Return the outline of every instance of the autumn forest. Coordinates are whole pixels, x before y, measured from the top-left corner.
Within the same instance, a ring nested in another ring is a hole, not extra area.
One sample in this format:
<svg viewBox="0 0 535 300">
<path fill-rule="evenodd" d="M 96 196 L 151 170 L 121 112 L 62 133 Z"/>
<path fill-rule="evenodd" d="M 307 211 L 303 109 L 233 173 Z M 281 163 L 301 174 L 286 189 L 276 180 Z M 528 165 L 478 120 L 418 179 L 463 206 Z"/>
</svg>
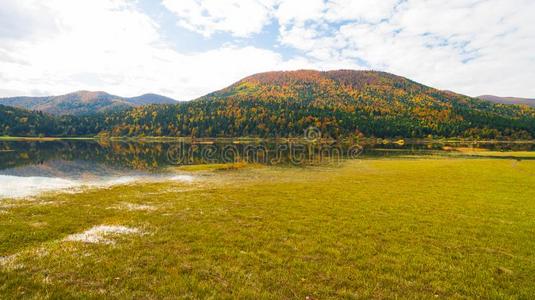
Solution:
<svg viewBox="0 0 535 300">
<path fill-rule="evenodd" d="M 319 128 L 323 135 L 335 138 L 355 136 L 368 137 L 405 137 L 409 138 L 448 137 L 483 139 L 532 139 L 535 135 L 535 109 L 527 106 L 498 104 L 428 87 L 399 76 L 381 72 L 340 70 L 327 72 L 309 71 L 273 72 L 258 74 L 248 77 L 226 88 L 195 100 L 176 104 L 156 104 L 103 113 L 75 116 L 70 115 L 56 116 L 4 106 L 0 106 L 0 135 L 11 136 L 88 136 L 141 137 L 146 136 L 191 137 L 300 137 L 306 128 L 313 126 Z"/>
</svg>

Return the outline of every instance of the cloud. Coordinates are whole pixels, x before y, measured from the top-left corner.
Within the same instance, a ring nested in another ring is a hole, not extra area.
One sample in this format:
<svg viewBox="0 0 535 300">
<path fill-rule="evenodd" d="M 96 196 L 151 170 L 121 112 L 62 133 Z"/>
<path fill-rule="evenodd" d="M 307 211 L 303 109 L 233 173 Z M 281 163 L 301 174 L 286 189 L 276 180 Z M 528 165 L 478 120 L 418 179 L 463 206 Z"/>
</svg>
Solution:
<svg viewBox="0 0 535 300">
<path fill-rule="evenodd" d="M 248 1 L 259 6 L 257 14 L 254 9 L 235 9 L 242 1 L 233 0 L 193 1 L 198 6 L 184 5 L 182 0 L 164 0 L 168 7 L 178 15 L 179 23 L 192 30 L 208 35 L 218 32 L 225 32 L 238 36 L 253 36 L 273 21 L 279 24 L 279 40 L 280 45 L 298 50 L 314 66 L 340 65 L 349 64 L 397 73 L 439 88 L 451 89 L 472 95 L 488 93 L 534 97 L 535 87 L 531 82 L 535 75 L 535 60 L 532 49 L 535 45 L 535 35 L 534 26 L 535 2 L 528 0 L 382 0 L 310 0 L 305 2 L 298 0 L 273 0 L 260 2 Z M 222 10 L 220 6 L 226 6 L 233 12 Z"/>
<path fill-rule="evenodd" d="M 30 84 L 33 89 L 58 91 L 77 84 L 74 78 L 83 74 L 92 78 L 96 82 L 107 82 L 111 79 L 117 84 L 136 67 L 137 58 L 145 55 L 153 49 L 158 42 L 158 33 L 156 24 L 143 14 L 138 12 L 127 1 L 70 1 L 52 0 L 42 4 L 37 1 L 5 1 L 7 5 L 1 8 L 5 14 L 17 14 L 12 17 L 17 20 L 28 20 L 31 31 L 22 33 L 24 38 L 0 39 L 0 72 L 4 78 L 10 78 L 2 85 L 7 89 L 25 91 Z M 53 25 L 45 29 L 35 26 L 43 20 L 49 20 Z M 17 27 L 8 28 L 16 33 Z M 21 8 L 6 11 L 12 7 Z M 39 15 L 32 14 L 39 10 Z"/>
<path fill-rule="evenodd" d="M 503 0 L 469 1 L 408 0 L 404 1 L 390 1 L 389 5 L 384 5 L 387 1 L 375 6 L 377 1 L 326 1 L 322 16 L 309 19 L 305 22 L 293 22 L 280 28 L 280 43 L 298 49 L 310 58 L 326 61 L 356 60 L 371 68 L 396 73 L 438 88 L 451 89 L 474 96 L 489 93 L 530 97 L 535 96 L 535 87 L 531 82 L 535 76 L 535 62 L 532 50 L 535 46 L 535 23 L 531 17 L 535 12 L 535 2 L 522 0 L 507 1 Z"/>
<path fill-rule="evenodd" d="M 61 0 L 3 0 L 0 10 L 0 96 L 28 94 L 58 94 L 80 89 L 104 90 L 127 97 L 154 91 L 186 101 L 225 86 L 245 76 L 261 71 L 311 68 L 324 70 L 342 68 L 370 68 L 395 73 L 438 88 L 452 90 L 470 95 L 489 94 L 535 97 L 535 56 L 533 52 L 535 45 L 535 2 L 528 0 L 358 0 L 299 0 L 163 0 L 161 9 L 174 18 L 171 23 L 211 39 L 217 32 L 228 38 L 215 49 L 182 53 L 173 46 L 178 42 L 167 34 L 169 24 L 152 18 L 133 0 L 101 0 L 83 1 Z M 274 29 L 272 45 L 262 40 L 262 32 Z"/>
<path fill-rule="evenodd" d="M 49 37 L 50 34 L 58 30 L 57 25 L 52 18 L 43 18 L 40 16 L 49 14 L 52 12 L 46 6 L 42 5 L 37 1 L 3 1 L 0 7 L 0 42 L 11 40 L 26 38 L 38 38 Z"/>
<path fill-rule="evenodd" d="M 357 1 L 351 0 L 334 0 L 326 2 L 327 9 L 325 15 L 326 19 L 332 22 L 348 20 L 375 23 L 379 22 L 391 16 L 398 4 L 403 1 L 397 0 L 383 0 L 379 1 L 375 0 L 361 0 Z"/>
<path fill-rule="evenodd" d="M 278 21 L 281 26 L 286 26 L 293 23 L 302 24 L 307 21 L 312 20 L 319 20 L 322 18 L 325 7 L 325 4 L 323 0 L 307 0 L 306 5 L 303 5 L 303 2 L 298 0 L 287 0 L 283 1 L 278 1 L 278 7 L 274 13 L 278 20 Z"/>
<path fill-rule="evenodd" d="M 207 37 L 218 31 L 222 31 L 229 32 L 235 36 L 242 37 L 246 37 L 254 33 L 259 33 L 265 25 L 269 22 L 272 6 L 274 2 L 270 0 L 166 0 L 162 0 L 163 5 L 175 14 L 179 19 L 178 24 L 188 29 L 202 34 Z"/>
<path fill-rule="evenodd" d="M 189 100 L 225 86 L 247 75 L 276 68 L 284 69 L 305 66 L 302 60 L 285 60 L 276 52 L 249 46 L 239 47 L 230 44 L 214 50 L 194 53 L 180 53 L 162 38 L 158 24 L 138 9 L 134 2 L 123 0 L 99 0 L 87 1 L 53 0 L 45 2 L 12 0 L 2 5 L 2 9 L 9 8 L 10 12 L 2 11 L 3 15 L 16 13 L 12 20 L 27 20 L 32 24 L 38 24 L 43 19 L 50 20 L 50 25 L 46 29 L 30 27 L 29 31 L 24 27 L 20 33 L 0 37 L 0 80 L 2 84 L 1 96 L 60 94 L 82 89 L 93 90 L 103 90 L 123 96 L 133 96 L 148 92 L 161 93 L 182 100 Z M 36 11 L 42 12 L 40 16 L 34 15 Z M 18 29 L 15 25 L 9 29 Z"/>
</svg>

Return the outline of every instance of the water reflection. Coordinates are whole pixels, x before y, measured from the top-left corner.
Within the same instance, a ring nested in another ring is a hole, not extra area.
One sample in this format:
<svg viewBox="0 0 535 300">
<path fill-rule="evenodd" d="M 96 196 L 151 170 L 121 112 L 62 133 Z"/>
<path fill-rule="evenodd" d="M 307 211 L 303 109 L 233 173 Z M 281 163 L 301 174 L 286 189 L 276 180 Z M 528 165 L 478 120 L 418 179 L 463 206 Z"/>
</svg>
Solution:
<svg viewBox="0 0 535 300">
<path fill-rule="evenodd" d="M 44 192 L 63 190 L 71 190 L 88 187 L 103 187 L 140 181 L 169 180 L 185 182 L 191 182 L 192 176 L 166 173 L 167 160 L 166 153 L 169 145 L 161 143 L 144 143 L 112 142 L 88 140 L 59 140 L 57 141 L 8 141 L 0 142 L 0 198 L 15 198 L 31 196 Z"/>
<path fill-rule="evenodd" d="M 431 155 L 449 153 L 456 149 L 476 149 L 494 151 L 535 151 L 535 143 L 459 143 L 455 142 L 439 143 L 414 142 L 408 143 L 316 143 L 297 141 L 277 142 L 273 141 L 252 143 L 215 141 L 194 143 L 181 141 L 177 142 L 152 142 L 77 140 L 59 140 L 55 141 L 0 141 L 0 174 L 5 175 L 32 176 L 38 175 L 50 177 L 65 176 L 72 178 L 82 178 L 86 176 L 102 176 L 127 173 L 132 174 L 160 173 L 170 166 L 198 164 L 228 163 L 241 161 L 265 164 L 291 164 L 296 165 L 323 162 L 331 162 L 349 158 L 362 158 L 382 156 Z"/>
<path fill-rule="evenodd" d="M 52 170 L 69 174 L 75 176 L 87 173 L 93 173 L 98 176 L 109 172 L 134 170 L 145 171 L 155 170 L 164 165 L 166 160 L 164 144 L 156 144 L 117 142 L 110 142 L 87 140 L 81 141 L 64 140 L 60 141 L 33 142 L 19 141 L 0 142 L 0 170 L 12 169 L 23 166 L 31 166 L 39 168 L 46 172 Z"/>
<path fill-rule="evenodd" d="M 104 184 L 111 182 L 126 182 L 140 178 L 159 176 L 168 172 L 170 166 L 240 162 L 249 162 L 262 164 L 300 166 L 327 163 L 338 163 L 346 159 L 378 157 L 394 157 L 420 155 L 448 155 L 460 149 L 475 149 L 479 151 L 535 151 L 535 145 L 531 143 L 470 143 L 452 142 L 442 143 L 377 141 L 376 143 L 357 143 L 353 141 L 321 143 L 310 141 L 284 141 L 242 142 L 222 141 L 188 142 L 183 141 L 169 142 L 147 142 L 92 140 L 57 140 L 53 141 L 0 141 L 0 197 L 8 192 L 8 196 L 15 194 L 27 195 L 24 191 L 38 190 L 44 186 L 51 190 L 83 185 Z"/>
</svg>

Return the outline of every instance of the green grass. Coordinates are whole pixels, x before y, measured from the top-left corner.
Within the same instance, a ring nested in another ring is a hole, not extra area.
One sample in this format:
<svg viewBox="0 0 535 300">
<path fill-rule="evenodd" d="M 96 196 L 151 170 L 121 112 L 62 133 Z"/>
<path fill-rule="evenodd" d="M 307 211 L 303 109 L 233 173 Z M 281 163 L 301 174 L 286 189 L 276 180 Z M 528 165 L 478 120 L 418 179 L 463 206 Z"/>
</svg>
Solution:
<svg viewBox="0 0 535 300">
<path fill-rule="evenodd" d="M 235 163 L 208 164 L 188 165 L 177 167 L 168 168 L 168 170 L 173 171 L 199 172 L 208 171 L 228 171 L 244 169 L 258 168 L 262 168 L 264 165 L 257 164 L 253 164 L 241 162 L 237 162 Z"/>
<path fill-rule="evenodd" d="M 5 201 L 0 203 L 0 256 L 17 255 L 0 266 L 0 298 L 176 298 L 314 298 L 511 298 L 534 299 L 535 293 L 535 160 L 443 159 L 395 159 L 352 161 L 337 167 L 284 168 L 280 167 L 248 168 L 202 174 L 194 184 L 166 183 L 137 184 L 81 193 L 42 196 L 33 201 Z M 62 242 L 65 237 L 101 224 L 120 225 L 140 228 L 144 234 L 118 236 L 114 245 Z M 126 202 L 153 206 L 155 210 L 131 211 L 116 208 Z"/>
<path fill-rule="evenodd" d="M 535 152 L 529 151 L 522 151 L 508 152 L 506 151 L 502 152 L 498 151 L 475 151 L 473 152 L 465 152 L 464 154 L 472 156 L 483 157 L 505 157 L 526 158 L 535 158 Z"/>
</svg>

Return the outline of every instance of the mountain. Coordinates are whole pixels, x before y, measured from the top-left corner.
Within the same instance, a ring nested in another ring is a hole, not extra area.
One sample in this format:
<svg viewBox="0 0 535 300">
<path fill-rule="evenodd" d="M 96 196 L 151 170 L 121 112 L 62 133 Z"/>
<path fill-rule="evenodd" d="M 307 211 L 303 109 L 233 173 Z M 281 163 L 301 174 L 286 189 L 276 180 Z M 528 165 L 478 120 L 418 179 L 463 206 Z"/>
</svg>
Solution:
<svg viewBox="0 0 535 300">
<path fill-rule="evenodd" d="M 535 107 L 535 99 L 531 99 L 515 97 L 501 97 L 490 95 L 484 95 L 477 97 L 477 98 L 495 103 L 506 104 L 518 104 L 532 106 L 530 107 Z"/>
<path fill-rule="evenodd" d="M 430 136 L 437 137 L 463 137 L 479 139 L 529 139 L 535 136 L 535 109 L 525 106 L 497 104 L 451 92 L 441 91 L 395 75 L 383 72 L 343 70 L 323 72 L 310 70 L 261 73 L 245 78 L 226 88 L 191 101 L 170 105 L 148 105 L 127 110 L 67 118 L 63 116 L 59 122 L 63 135 L 158 136 L 233 137 L 301 137 L 307 128 L 316 126 L 322 135 L 336 138 L 353 136 L 422 138 Z"/>
<path fill-rule="evenodd" d="M 59 122 L 53 117 L 41 112 L 35 112 L 17 108 L 0 105 L 0 136 L 31 136 L 44 135 L 46 134 L 52 136 L 61 135 L 65 132 L 59 130 Z"/>
<path fill-rule="evenodd" d="M 173 99 L 158 95 L 152 94 L 146 94 L 141 96 L 130 98 L 121 97 L 102 92 L 80 91 L 60 96 L 36 97 L 26 97 L 0 98 L 0 104 L 30 110 L 40 111 L 54 115 L 86 115 L 90 114 L 124 110 L 129 108 L 151 104 L 173 104 L 177 102 Z"/>
<path fill-rule="evenodd" d="M 311 126 L 317 127 L 323 134 L 333 137 L 356 135 L 383 137 L 426 137 L 430 135 L 443 137 L 510 138 L 529 138 L 535 135 L 535 110 L 524 107 L 496 104 L 462 95 L 438 90 L 392 74 L 382 72 L 343 70 L 323 72 L 308 70 L 262 73 L 245 78 L 230 86 L 190 102 L 175 106 L 154 107 L 150 106 L 135 109 L 123 115 L 109 118 L 110 124 L 104 132 L 116 136 L 159 135 L 174 136 L 225 137 L 246 136 L 271 137 L 302 136 L 305 129 Z"/>
<path fill-rule="evenodd" d="M 126 98 L 129 102 L 135 105 L 140 106 L 152 104 L 175 104 L 178 102 L 177 101 L 171 98 L 155 94 L 145 94 L 137 97 L 127 98 Z"/>
</svg>

